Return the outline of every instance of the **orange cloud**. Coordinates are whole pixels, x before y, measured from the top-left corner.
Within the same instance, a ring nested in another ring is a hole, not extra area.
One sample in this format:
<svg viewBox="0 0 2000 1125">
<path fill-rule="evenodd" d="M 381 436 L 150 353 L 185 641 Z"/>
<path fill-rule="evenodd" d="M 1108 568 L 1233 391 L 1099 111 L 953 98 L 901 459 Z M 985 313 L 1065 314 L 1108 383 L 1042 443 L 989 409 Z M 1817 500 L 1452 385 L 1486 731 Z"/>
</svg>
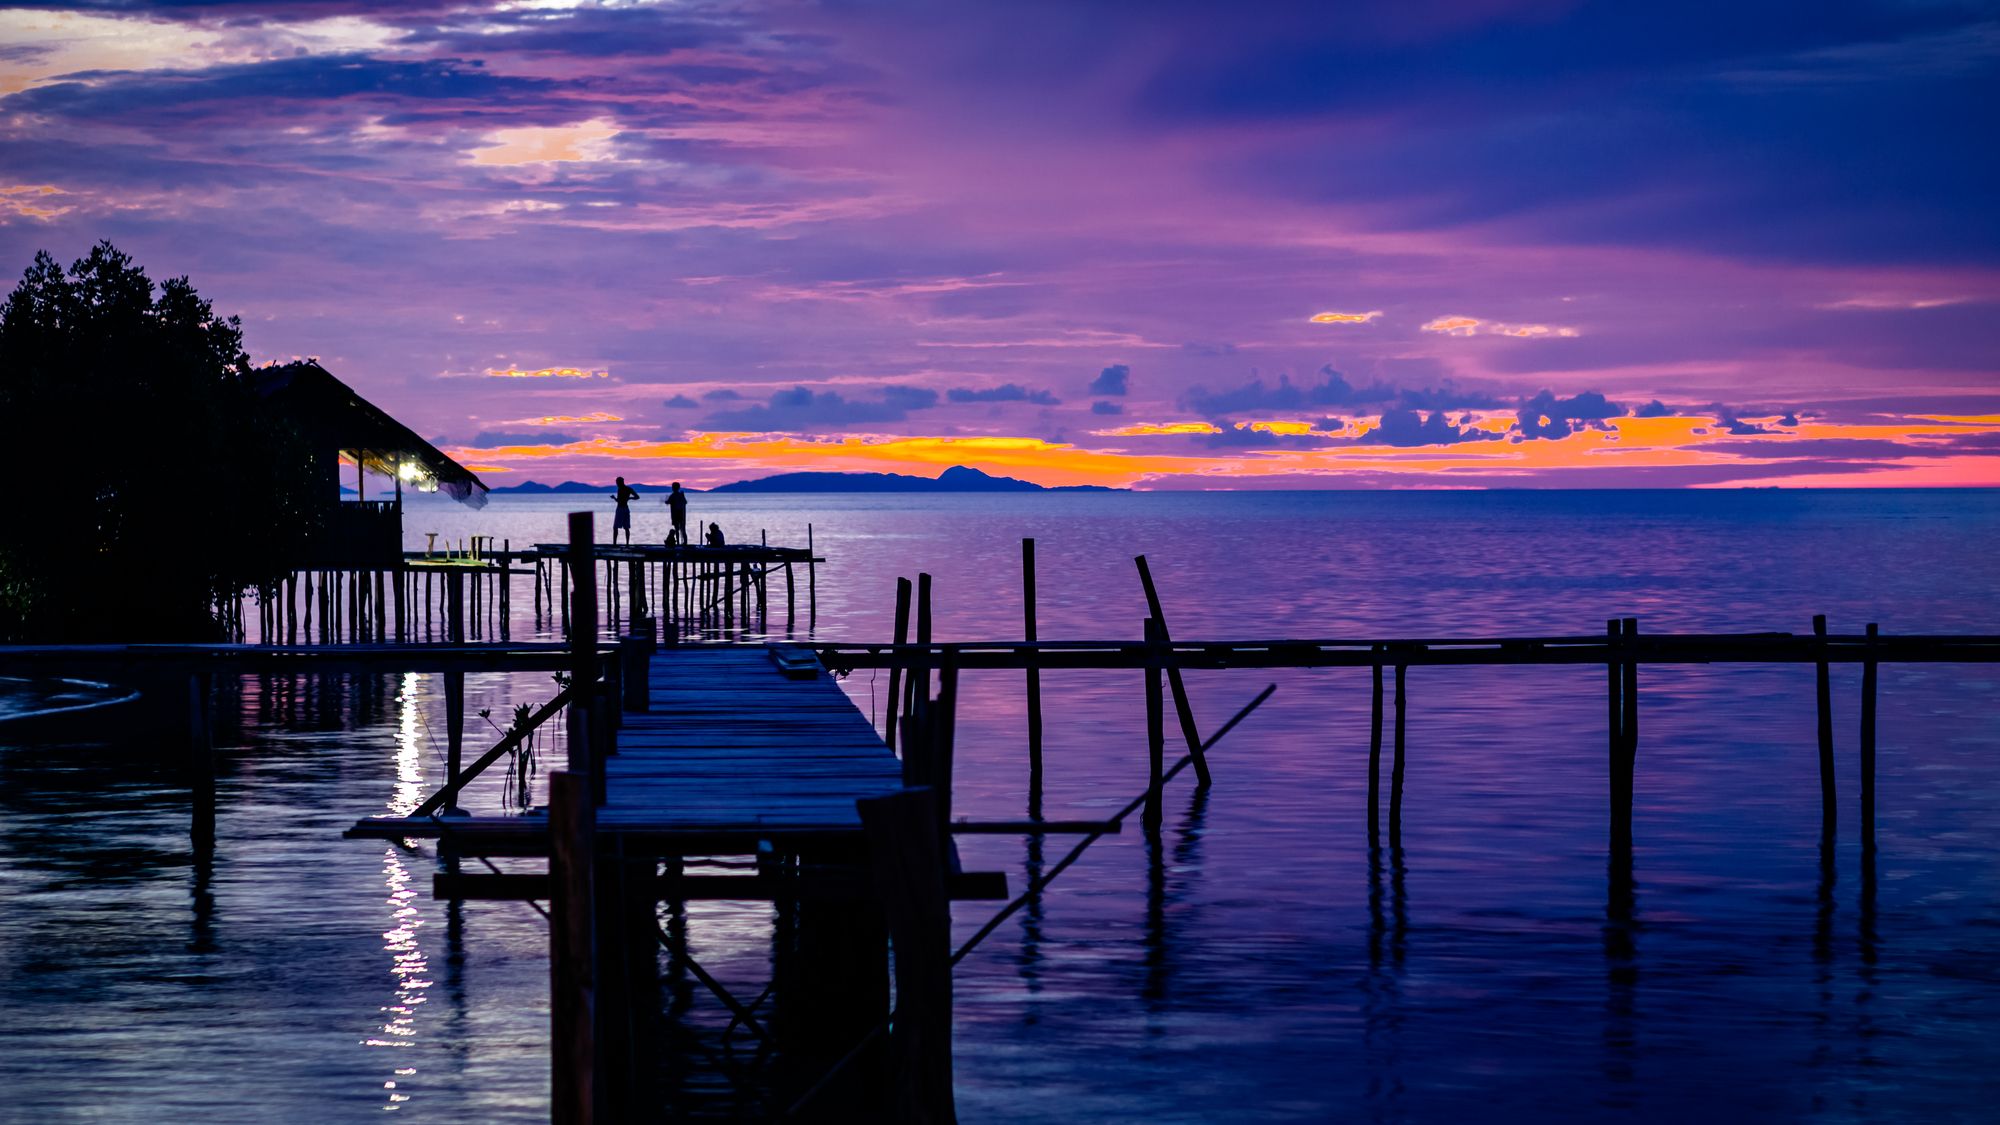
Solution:
<svg viewBox="0 0 2000 1125">
<path fill-rule="evenodd" d="M 474 164 L 501 166 L 570 162 L 595 162 L 615 159 L 608 141 L 620 131 L 616 123 L 606 119 L 595 119 L 570 125 L 516 127 L 496 130 L 487 135 L 488 144 L 475 150 L 471 159 Z"/>
<path fill-rule="evenodd" d="M 12 215 L 36 219 L 48 219 L 58 217 L 74 209 L 68 206 L 48 205 L 49 197 L 67 194 L 55 186 L 46 184 L 0 186 L 0 216 Z"/>
<path fill-rule="evenodd" d="M 520 378 L 564 377 L 577 378 L 608 378 L 608 371 L 594 371 L 571 367 L 552 367 L 527 371 L 511 365 L 505 369 L 487 369 L 485 374 L 491 377 Z"/>
<path fill-rule="evenodd" d="M 496 424 L 503 425 L 550 426 L 598 423 L 612 423 L 625 421 L 622 416 L 606 412 L 599 411 L 575 416 L 544 416 L 507 420 Z"/>
<path fill-rule="evenodd" d="M 1542 324 L 1512 324 L 1497 322 L 1487 322 L 1466 316 L 1440 316 L 1422 325 L 1421 330 L 1459 336 L 1471 336 L 1476 334 L 1503 335 L 1522 338 L 1551 337 L 1571 338 L 1580 335 L 1574 327 L 1553 326 Z"/>
<path fill-rule="evenodd" d="M 1310 319 L 1310 323 L 1331 324 L 1366 324 L 1384 315 L 1379 309 L 1363 313 L 1323 312 L 1313 315 Z"/>
<path fill-rule="evenodd" d="M 1167 422 L 1163 423 L 1136 423 L 1111 429 L 1090 431 L 1096 436 L 1149 436 L 1221 433 L 1220 428 L 1208 422 Z"/>
</svg>

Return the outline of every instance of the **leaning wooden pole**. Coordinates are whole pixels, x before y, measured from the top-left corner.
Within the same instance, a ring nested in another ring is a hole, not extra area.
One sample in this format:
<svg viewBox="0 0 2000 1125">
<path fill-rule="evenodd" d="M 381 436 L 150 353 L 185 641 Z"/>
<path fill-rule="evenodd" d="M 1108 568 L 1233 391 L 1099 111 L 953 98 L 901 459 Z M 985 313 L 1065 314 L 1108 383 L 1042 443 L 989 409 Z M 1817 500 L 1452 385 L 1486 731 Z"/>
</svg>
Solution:
<svg viewBox="0 0 2000 1125">
<path fill-rule="evenodd" d="M 1180 669 L 1169 664 L 1165 670 L 1174 701 L 1179 724 L 1196 772 L 1199 786 L 1208 788 L 1213 782 L 1189 701 Z M 1145 557 L 1139 554 L 1135 561 L 1143 586 L 1151 619 L 1157 624 L 1160 644 L 1165 645 L 1171 640 L 1158 594 Z"/>
</svg>

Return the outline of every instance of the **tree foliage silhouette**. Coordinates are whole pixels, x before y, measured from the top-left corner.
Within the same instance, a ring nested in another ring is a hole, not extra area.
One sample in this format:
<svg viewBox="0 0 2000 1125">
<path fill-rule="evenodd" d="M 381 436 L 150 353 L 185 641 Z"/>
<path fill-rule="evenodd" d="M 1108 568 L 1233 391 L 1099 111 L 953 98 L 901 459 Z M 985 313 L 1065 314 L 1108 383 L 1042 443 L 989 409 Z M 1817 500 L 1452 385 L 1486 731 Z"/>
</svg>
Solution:
<svg viewBox="0 0 2000 1125">
<path fill-rule="evenodd" d="M 65 272 L 47 252 L 38 253 L 0 312 L 0 444 L 13 468 L 8 515 L 0 524 L 0 640 L 206 640 L 218 636 L 217 603 L 285 573 L 312 529 L 311 479 L 304 445 L 288 422 L 265 413 L 253 391 L 238 318 L 219 318 L 184 276 L 156 286 L 128 255 L 103 241 Z"/>
</svg>

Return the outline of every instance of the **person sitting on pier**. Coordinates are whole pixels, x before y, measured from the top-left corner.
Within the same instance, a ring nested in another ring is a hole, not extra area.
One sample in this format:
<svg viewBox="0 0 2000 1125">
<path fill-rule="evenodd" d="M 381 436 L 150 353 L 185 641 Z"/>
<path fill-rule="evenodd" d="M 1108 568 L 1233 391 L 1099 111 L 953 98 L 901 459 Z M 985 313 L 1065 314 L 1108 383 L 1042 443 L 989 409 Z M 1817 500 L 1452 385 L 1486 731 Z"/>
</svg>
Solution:
<svg viewBox="0 0 2000 1125">
<path fill-rule="evenodd" d="M 663 502 L 669 507 L 672 525 L 677 533 L 677 540 L 670 538 L 669 545 L 691 543 L 686 526 L 687 508 L 687 497 L 681 488 L 680 482 L 674 481 L 670 493 Z"/>
<path fill-rule="evenodd" d="M 670 530 L 665 541 L 665 546 L 670 549 L 676 548 L 682 545 L 681 531 L 677 528 Z"/>
<path fill-rule="evenodd" d="M 706 546 L 718 548 L 725 546 L 725 539 L 718 523 L 710 522 L 706 536 Z"/>
<path fill-rule="evenodd" d="M 613 535 L 612 542 L 616 545 L 618 532 L 623 529 L 627 546 L 631 541 L 631 514 L 628 506 L 630 501 L 639 497 L 640 493 L 627 485 L 623 477 L 619 475 L 616 479 L 617 490 L 613 495 L 616 505 L 613 526 Z"/>
</svg>

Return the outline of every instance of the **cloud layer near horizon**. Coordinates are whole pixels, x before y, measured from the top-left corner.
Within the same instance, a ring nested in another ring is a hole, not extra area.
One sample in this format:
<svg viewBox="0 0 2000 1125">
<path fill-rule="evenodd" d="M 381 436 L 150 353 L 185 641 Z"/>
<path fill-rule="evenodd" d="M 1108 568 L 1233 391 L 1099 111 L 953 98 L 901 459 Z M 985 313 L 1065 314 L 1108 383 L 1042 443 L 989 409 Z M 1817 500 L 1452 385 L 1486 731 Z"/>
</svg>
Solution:
<svg viewBox="0 0 2000 1125">
<path fill-rule="evenodd" d="M 1175 487 L 1452 485 L 1999 484 L 2000 160 L 1986 144 L 2000 105 L 2000 20 L 1978 5 L 1845 2 L 1758 8 L 1497 0 L 1429 5 L 1301 5 L 919 4 L 383 4 L 250 0 L 224 5 L 0 9 L 0 266 L 19 270 L 40 247 L 68 260 L 108 237 L 161 277 L 184 273 L 244 326 L 259 359 L 314 355 L 363 393 L 501 479 L 607 478 L 661 457 L 701 485 L 792 468 L 908 469 L 962 462 L 1044 481 Z"/>
</svg>

